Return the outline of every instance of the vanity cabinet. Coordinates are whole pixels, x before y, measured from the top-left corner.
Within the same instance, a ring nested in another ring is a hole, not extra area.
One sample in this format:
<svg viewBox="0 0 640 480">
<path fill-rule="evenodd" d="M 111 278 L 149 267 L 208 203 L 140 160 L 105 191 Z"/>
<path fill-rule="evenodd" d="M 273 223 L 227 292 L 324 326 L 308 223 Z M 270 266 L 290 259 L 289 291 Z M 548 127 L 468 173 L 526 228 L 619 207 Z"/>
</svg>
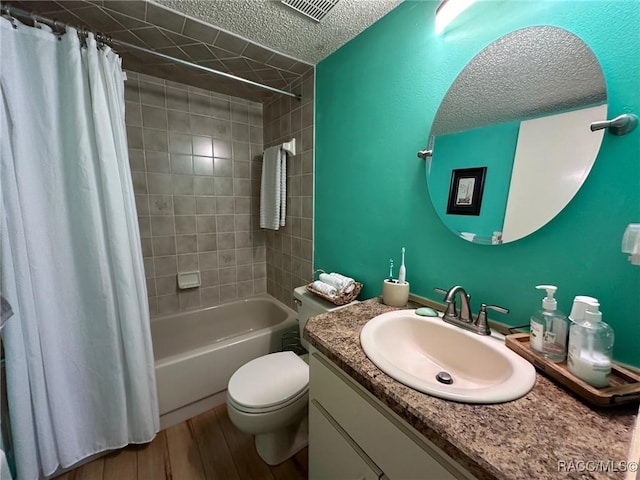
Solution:
<svg viewBox="0 0 640 480">
<path fill-rule="evenodd" d="M 354 479 L 377 480 L 382 478 L 382 472 L 366 454 L 350 437 L 317 401 L 313 400 L 309 405 L 309 422 L 314 427 L 309 430 L 309 442 L 314 452 L 319 454 L 309 456 L 310 479 Z"/>
<path fill-rule="evenodd" d="M 309 480 L 332 479 L 435 479 L 439 480 L 460 479 L 473 479 L 474 477 L 438 447 L 416 431 L 318 351 L 312 348 L 310 358 L 309 449 Z"/>
</svg>

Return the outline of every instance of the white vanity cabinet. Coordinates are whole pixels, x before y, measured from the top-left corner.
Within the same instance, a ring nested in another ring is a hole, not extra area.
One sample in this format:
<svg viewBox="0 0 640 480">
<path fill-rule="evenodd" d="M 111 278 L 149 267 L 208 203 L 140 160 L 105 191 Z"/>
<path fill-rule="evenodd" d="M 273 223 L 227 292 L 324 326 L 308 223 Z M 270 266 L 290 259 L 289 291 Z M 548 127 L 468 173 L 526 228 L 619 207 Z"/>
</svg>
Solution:
<svg viewBox="0 0 640 480">
<path fill-rule="evenodd" d="M 314 427 L 309 430 L 309 442 L 315 454 L 309 456 L 310 479 L 357 479 L 376 480 L 382 478 L 382 472 L 365 453 L 336 422 L 317 401 L 313 400 L 309 405 L 309 422 Z"/>
<path fill-rule="evenodd" d="M 358 479 L 431 479 L 438 480 L 461 479 L 473 479 L 474 477 L 439 448 L 415 430 L 321 354 L 312 348 L 310 358 L 309 451 L 309 480 Z"/>
</svg>

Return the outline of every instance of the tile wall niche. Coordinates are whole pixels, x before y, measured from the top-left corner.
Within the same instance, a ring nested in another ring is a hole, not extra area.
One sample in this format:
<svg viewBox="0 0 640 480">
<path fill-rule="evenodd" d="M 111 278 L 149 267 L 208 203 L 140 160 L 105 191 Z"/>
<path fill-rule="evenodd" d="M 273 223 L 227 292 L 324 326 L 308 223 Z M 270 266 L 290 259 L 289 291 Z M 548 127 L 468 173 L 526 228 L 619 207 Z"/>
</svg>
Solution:
<svg viewBox="0 0 640 480">
<path fill-rule="evenodd" d="M 267 292 L 266 244 L 257 222 L 259 191 L 263 145 L 263 125 L 262 104 L 220 94 L 149 76 L 129 72 L 125 90 L 127 131 L 131 166 L 142 244 L 151 315 L 159 315 L 212 305 Z M 177 272 L 201 271 L 202 284 L 199 288 L 179 291 L 177 287 Z"/>
<path fill-rule="evenodd" d="M 309 283 L 313 278 L 312 255 L 313 225 L 313 191 L 314 107 L 314 69 L 311 69 L 300 79 L 287 86 L 286 91 L 302 92 L 302 101 L 281 95 L 276 95 L 264 102 L 264 142 L 265 148 L 296 138 L 298 154 L 288 159 L 287 170 L 287 212 L 286 225 L 277 231 L 265 230 L 264 234 L 266 238 L 267 280 L 268 293 L 293 308 L 293 296 L 292 292 L 295 287 Z"/>
</svg>

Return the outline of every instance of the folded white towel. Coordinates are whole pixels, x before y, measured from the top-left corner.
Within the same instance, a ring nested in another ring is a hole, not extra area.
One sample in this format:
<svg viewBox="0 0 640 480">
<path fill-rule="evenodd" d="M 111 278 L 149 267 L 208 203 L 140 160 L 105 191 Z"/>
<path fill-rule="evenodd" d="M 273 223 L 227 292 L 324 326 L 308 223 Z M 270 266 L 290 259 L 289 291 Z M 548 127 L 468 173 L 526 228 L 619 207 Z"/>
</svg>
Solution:
<svg viewBox="0 0 640 480">
<path fill-rule="evenodd" d="M 472 242 L 474 242 L 476 235 L 475 233 L 467 232 L 460 232 L 460 237 L 461 237 L 466 240 Z"/>
<path fill-rule="evenodd" d="M 286 205 L 286 155 L 281 150 L 281 146 L 268 147 L 264 152 L 263 159 L 260 198 L 260 227 L 276 230 L 285 225 Z M 283 172 L 283 164 L 285 168 Z"/>
<path fill-rule="evenodd" d="M 355 286 L 355 280 L 349 277 L 346 277 L 340 274 L 331 272 L 330 274 L 322 273 L 319 276 L 320 280 L 328 284 L 333 286 L 341 293 L 350 293 L 354 290 Z"/>
<path fill-rule="evenodd" d="M 313 282 L 312 286 L 314 289 L 331 297 L 333 297 L 337 296 L 337 289 L 333 286 L 319 280 L 317 280 Z"/>
</svg>

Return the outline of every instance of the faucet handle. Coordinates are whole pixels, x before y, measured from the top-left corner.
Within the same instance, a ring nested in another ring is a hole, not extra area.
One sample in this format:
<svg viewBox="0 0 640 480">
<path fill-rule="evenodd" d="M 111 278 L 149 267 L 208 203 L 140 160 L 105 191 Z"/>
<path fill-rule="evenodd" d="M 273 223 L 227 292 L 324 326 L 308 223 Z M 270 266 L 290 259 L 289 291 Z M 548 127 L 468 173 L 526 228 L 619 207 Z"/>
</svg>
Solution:
<svg viewBox="0 0 640 480">
<path fill-rule="evenodd" d="M 483 310 L 486 314 L 486 309 L 489 309 L 503 314 L 507 314 L 509 313 L 509 309 L 500 306 L 494 305 L 487 305 L 483 303 L 481 305 L 481 313 Z"/>
<path fill-rule="evenodd" d="M 508 314 L 510 310 L 503 307 L 495 305 L 489 305 L 482 303 L 480 309 L 480 311 L 476 319 L 475 324 L 485 335 L 490 335 L 490 329 L 488 324 L 487 313 L 487 309 L 499 312 L 499 313 Z"/>
<path fill-rule="evenodd" d="M 447 290 L 436 287 L 433 289 L 435 293 L 441 293 L 439 294 L 447 295 L 448 291 Z"/>
</svg>

